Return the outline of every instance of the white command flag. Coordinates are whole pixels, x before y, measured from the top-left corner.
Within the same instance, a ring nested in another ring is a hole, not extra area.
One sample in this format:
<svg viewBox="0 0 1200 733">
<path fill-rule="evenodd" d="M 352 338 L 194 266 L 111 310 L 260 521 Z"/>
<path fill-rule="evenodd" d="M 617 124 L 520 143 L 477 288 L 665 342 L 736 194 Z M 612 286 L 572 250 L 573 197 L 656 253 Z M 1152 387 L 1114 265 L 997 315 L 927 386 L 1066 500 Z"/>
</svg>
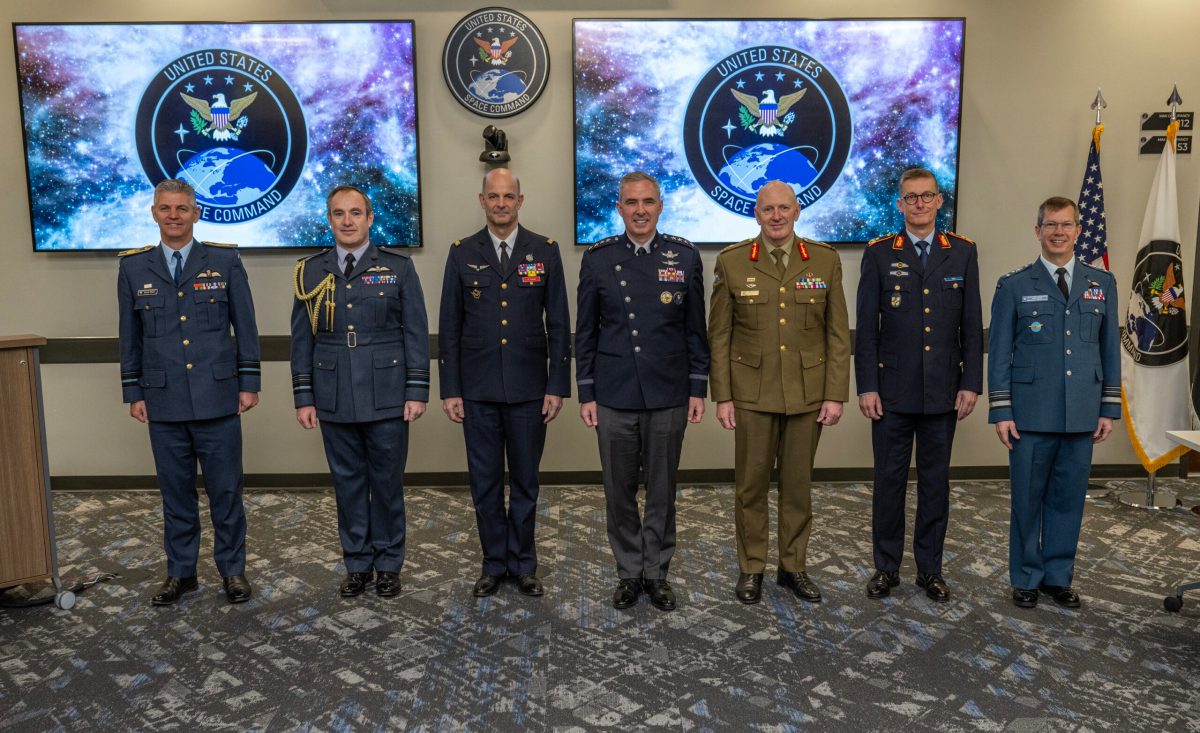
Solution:
<svg viewBox="0 0 1200 733">
<path fill-rule="evenodd" d="M 1141 232 L 1122 339 L 1122 401 L 1127 430 L 1133 446 L 1145 470 L 1153 472 L 1173 461 L 1188 450 L 1166 437 L 1166 430 L 1191 430 L 1195 419 L 1188 379 L 1188 336 L 1175 170 L 1175 137 L 1180 123 L 1174 121 L 1170 126 L 1151 189 Z"/>
</svg>

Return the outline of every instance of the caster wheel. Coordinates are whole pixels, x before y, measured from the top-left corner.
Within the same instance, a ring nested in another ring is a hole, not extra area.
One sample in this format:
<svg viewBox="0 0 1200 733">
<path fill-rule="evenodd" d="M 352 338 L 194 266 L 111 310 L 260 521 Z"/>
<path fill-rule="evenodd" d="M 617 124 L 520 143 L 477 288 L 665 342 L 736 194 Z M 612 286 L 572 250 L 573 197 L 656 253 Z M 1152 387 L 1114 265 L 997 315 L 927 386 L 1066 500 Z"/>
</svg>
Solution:
<svg viewBox="0 0 1200 733">
<path fill-rule="evenodd" d="M 1183 605 L 1183 599 L 1178 596 L 1169 596 L 1164 598 L 1163 603 L 1165 610 L 1172 613 L 1176 613 L 1180 611 Z"/>
<path fill-rule="evenodd" d="M 63 591 L 55 595 L 55 603 L 58 608 L 65 610 L 69 610 L 75 605 L 76 597 L 74 593 L 70 591 Z"/>
</svg>

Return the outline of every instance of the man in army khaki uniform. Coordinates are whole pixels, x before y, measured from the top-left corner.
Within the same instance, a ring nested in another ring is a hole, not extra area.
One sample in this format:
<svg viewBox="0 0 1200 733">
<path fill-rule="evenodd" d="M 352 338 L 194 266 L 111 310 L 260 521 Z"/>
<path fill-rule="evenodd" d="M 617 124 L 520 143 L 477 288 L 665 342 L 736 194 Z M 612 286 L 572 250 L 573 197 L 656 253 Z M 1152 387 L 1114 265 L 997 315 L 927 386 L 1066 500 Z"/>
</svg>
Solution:
<svg viewBox="0 0 1200 733">
<path fill-rule="evenodd" d="M 777 582 L 805 601 L 820 602 L 820 589 L 806 575 L 806 550 L 811 527 L 810 482 L 821 427 L 838 423 L 849 391 L 850 337 L 840 258 L 834 247 L 794 235 L 800 205 L 789 185 L 771 180 L 758 191 L 754 215 L 761 228 L 759 235 L 724 249 L 717 258 L 709 322 L 709 336 L 712 358 L 710 382 L 720 424 L 735 433 L 735 522 L 740 575 L 734 592 L 741 603 L 758 603 L 768 547 L 768 486 L 777 459 L 780 473 L 778 523 L 779 560 Z"/>
</svg>

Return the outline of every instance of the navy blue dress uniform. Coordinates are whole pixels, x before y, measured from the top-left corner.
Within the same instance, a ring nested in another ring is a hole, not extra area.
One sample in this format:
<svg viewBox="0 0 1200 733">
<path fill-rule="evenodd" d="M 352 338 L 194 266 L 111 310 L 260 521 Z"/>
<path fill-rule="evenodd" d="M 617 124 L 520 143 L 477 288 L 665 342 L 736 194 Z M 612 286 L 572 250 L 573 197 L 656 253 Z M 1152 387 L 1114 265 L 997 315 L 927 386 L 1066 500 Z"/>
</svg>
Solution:
<svg viewBox="0 0 1200 733">
<path fill-rule="evenodd" d="M 903 556 L 906 485 L 915 436 L 917 448 L 917 508 L 912 547 L 919 574 L 940 575 L 949 507 L 949 471 L 952 443 L 957 422 L 956 397 L 960 390 L 982 393 L 983 332 L 975 243 L 954 233 L 935 230 L 929 238 L 930 247 L 924 264 L 907 231 L 874 239 L 864 251 L 858 293 L 854 360 L 858 393 L 879 393 L 883 417 L 872 421 L 874 472 L 872 524 L 873 558 L 877 570 L 897 573 Z"/>
<path fill-rule="evenodd" d="M 621 579 L 665 580 L 675 545 L 675 481 L 690 397 L 706 397 L 710 357 L 705 322 L 703 269 L 698 249 L 685 239 L 657 232 L 646 255 L 636 257 L 634 244 L 624 234 L 596 242 L 583 255 L 579 280 L 575 346 L 577 384 L 580 403 L 597 402 L 597 429 L 607 499 L 608 535 Z M 637 500 L 639 468 L 646 471 L 645 520 L 639 518 Z"/>
<path fill-rule="evenodd" d="M 483 554 L 483 575 L 523 577 L 536 574 L 535 521 L 539 485 L 538 472 L 547 430 L 541 411 L 545 395 L 570 396 L 570 323 L 565 281 L 559 249 L 555 241 L 519 226 L 511 235 L 511 254 L 507 269 L 502 268 L 487 227 L 450 247 L 444 274 L 439 321 L 439 365 L 441 398 L 463 398 L 465 439 L 471 490 Z M 507 510 L 504 493 L 504 467 L 507 454 L 510 488 Z"/>
<path fill-rule="evenodd" d="M 203 471 L 214 532 L 214 561 L 223 578 L 244 574 L 246 521 L 243 504 L 242 441 L 238 392 L 259 392 L 261 378 L 258 334 L 248 278 L 234 246 L 193 241 L 178 284 L 166 264 L 162 245 L 121 252 L 118 283 L 121 378 L 124 403 L 145 401 L 158 482 L 164 505 L 164 547 L 168 560 L 168 576 L 195 577 L 200 533 L 196 478 L 197 459 Z M 229 336 L 231 325 L 237 342 Z"/>
<path fill-rule="evenodd" d="M 347 278 L 339 268 L 336 246 L 300 261 L 295 269 L 295 294 L 291 322 L 291 366 L 295 407 L 315 406 L 337 501 L 339 534 L 347 573 L 400 572 L 405 556 L 405 525 L 403 477 L 408 447 L 408 423 L 403 420 L 405 401 L 428 401 L 429 379 L 428 323 L 420 283 L 410 256 L 368 245 Z"/>
<path fill-rule="evenodd" d="M 1000 278 L 993 300 L 989 337 L 989 423 L 1014 420 L 1021 439 L 1015 441 L 1009 457 L 1012 500 L 1010 535 L 1010 581 L 1014 589 L 1035 589 L 1041 586 L 1064 588 L 1070 587 L 1091 464 L 1093 437 L 1101 417 L 1116 419 L 1121 417 L 1119 321 L 1116 284 L 1112 274 L 1075 260 L 1068 297 L 1064 297 L 1056 282 L 1040 260 Z"/>
</svg>

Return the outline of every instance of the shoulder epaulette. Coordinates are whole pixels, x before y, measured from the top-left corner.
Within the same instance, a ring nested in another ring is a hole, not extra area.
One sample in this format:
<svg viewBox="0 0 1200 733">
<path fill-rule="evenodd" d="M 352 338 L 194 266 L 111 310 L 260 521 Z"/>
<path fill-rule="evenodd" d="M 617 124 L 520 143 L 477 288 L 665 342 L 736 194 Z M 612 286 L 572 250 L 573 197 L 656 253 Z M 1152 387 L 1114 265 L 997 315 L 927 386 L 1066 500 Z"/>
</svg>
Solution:
<svg viewBox="0 0 1200 733">
<path fill-rule="evenodd" d="M 146 246 L 122 251 L 118 253 L 118 257 L 125 257 L 131 255 L 149 251 L 155 248 L 158 245 L 148 245 Z"/>
<path fill-rule="evenodd" d="M 1006 279 L 1014 275 L 1024 271 L 1032 267 L 1034 263 L 1030 263 L 1004 274 L 998 279 L 997 285 L 998 289 Z"/>
<path fill-rule="evenodd" d="M 620 241 L 623 237 L 620 235 L 616 235 L 598 241 L 590 246 L 587 251 L 589 252 L 594 251 Z"/>
<path fill-rule="evenodd" d="M 879 237 L 874 238 L 867 243 L 868 247 L 872 246 L 882 241 L 892 239 L 895 235 L 895 233 L 890 233 Z"/>
<path fill-rule="evenodd" d="M 836 249 L 833 245 L 823 242 L 802 237 L 799 238 L 799 239 L 809 245 L 813 245 L 823 247 L 832 250 L 836 251 Z"/>
<path fill-rule="evenodd" d="M 300 262 L 305 262 L 312 259 L 324 254 L 329 250 L 325 249 L 312 254 L 301 257 L 296 261 Z"/>
<path fill-rule="evenodd" d="M 411 259 L 411 256 L 406 252 L 401 251 L 389 247 L 376 245 L 376 250 L 380 253 L 407 259 Z"/>
<path fill-rule="evenodd" d="M 550 237 L 546 238 L 546 244 L 549 246 L 554 246 L 556 243 L 554 239 Z"/>
<path fill-rule="evenodd" d="M 225 243 L 205 241 L 202 243 L 208 246 L 212 246 L 226 248 L 236 248 L 239 246 L 234 243 Z"/>
<path fill-rule="evenodd" d="M 457 247 L 461 246 L 461 240 L 455 240 L 452 242 L 452 246 Z"/>
<path fill-rule="evenodd" d="M 696 247 L 693 243 L 686 239 L 675 235 L 667 234 L 662 234 L 661 237 L 665 240 L 677 244 L 691 248 Z"/>
<path fill-rule="evenodd" d="M 721 250 L 721 254 L 725 253 L 750 244 L 756 240 L 752 237 L 733 244 L 727 246 Z"/>
<path fill-rule="evenodd" d="M 974 246 L 976 244 L 973 240 L 962 235 L 954 232 L 948 232 L 948 231 L 944 234 L 954 237 Z"/>
</svg>

